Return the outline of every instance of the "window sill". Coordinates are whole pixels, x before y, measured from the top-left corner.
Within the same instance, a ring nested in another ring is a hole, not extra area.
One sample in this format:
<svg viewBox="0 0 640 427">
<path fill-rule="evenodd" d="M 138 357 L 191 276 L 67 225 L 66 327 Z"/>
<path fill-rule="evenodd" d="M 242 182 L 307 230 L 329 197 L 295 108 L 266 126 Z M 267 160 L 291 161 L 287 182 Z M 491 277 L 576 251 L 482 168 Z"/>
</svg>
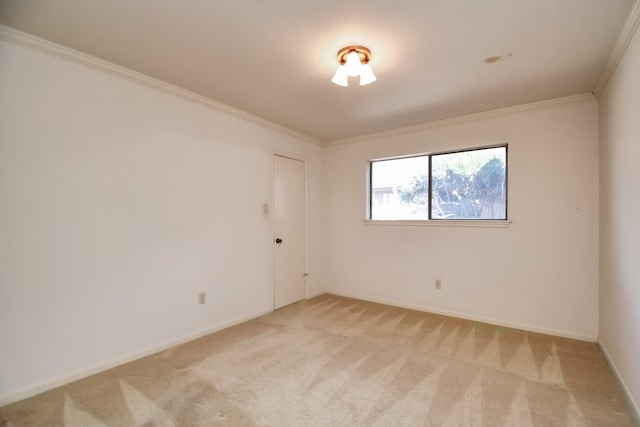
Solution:
<svg viewBox="0 0 640 427">
<path fill-rule="evenodd" d="M 370 226 L 424 226 L 447 227 L 465 227 L 488 228 L 508 228 L 512 221 L 508 220 L 375 220 L 365 219 L 363 224 Z"/>
</svg>

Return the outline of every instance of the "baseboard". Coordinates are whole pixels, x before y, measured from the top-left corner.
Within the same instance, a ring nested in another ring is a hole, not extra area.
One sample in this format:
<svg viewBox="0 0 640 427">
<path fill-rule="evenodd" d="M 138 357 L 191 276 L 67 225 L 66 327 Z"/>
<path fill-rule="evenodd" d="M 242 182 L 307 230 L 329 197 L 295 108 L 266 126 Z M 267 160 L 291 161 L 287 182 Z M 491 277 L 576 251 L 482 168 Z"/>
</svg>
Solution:
<svg viewBox="0 0 640 427">
<path fill-rule="evenodd" d="M 597 344 L 606 361 L 609 366 L 622 390 L 628 405 L 631 409 L 634 414 L 636 419 L 636 423 L 640 424 L 640 408 L 633 398 L 630 392 L 611 357 L 603 343 L 602 343 L 598 337 Z"/>
<path fill-rule="evenodd" d="M 130 362 L 168 349 L 175 346 L 194 340 L 201 337 L 261 316 L 273 311 L 273 307 L 268 307 L 247 315 L 239 317 L 206 329 L 179 338 L 166 341 L 158 345 L 121 357 L 87 368 L 53 379 L 17 391 L 6 393 L 0 396 L 0 407 L 22 400 L 81 379 Z"/>
<path fill-rule="evenodd" d="M 319 291 L 318 291 L 310 293 L 306 296 L 306 299 L 311 299 L 322 295 L 327 294 L 327 291 L 323 290 Z"/>
<path fill-rule="evenodd" d="M 326 293 L 335 295 L 388 305 L 437 314 L 455 317 L 467 320 L 480 322 L 539 333 L 590 342 L 596 342 L 597 338 L 593 336 L 545 328 L 542 328 L 526 324 L 516 323 L 488 317 L 468 315 L 469 314 L 454 311 L 438 309 L 433 307 L 409 304 L 397 301 L 340 292 L 327 289 Z"/>
</svg>

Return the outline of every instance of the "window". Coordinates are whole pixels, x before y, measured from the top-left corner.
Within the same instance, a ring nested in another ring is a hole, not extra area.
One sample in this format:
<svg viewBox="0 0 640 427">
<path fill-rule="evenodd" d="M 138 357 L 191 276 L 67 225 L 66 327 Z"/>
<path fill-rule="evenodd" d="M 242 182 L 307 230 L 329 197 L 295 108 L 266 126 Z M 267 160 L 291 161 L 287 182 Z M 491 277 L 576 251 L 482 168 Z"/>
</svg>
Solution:
<svg viewBox="0 0 640 427">
<path fill-rule="evenodd" d="M 461 151 L 371 161 L 370 170 L 369 219 L 374 220 L 507 220 L 507 145 L 494 147 L 473 149 Z"/>
</svg>

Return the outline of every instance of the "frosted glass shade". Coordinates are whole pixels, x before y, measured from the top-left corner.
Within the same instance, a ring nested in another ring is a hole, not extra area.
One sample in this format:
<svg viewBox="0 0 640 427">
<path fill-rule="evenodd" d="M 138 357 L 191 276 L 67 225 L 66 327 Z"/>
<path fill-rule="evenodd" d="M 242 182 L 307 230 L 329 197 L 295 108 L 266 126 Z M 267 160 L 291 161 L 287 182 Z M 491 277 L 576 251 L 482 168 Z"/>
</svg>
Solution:
<svg viewBox="0 0 640 427">
<path fill-rule="evenodd" d="M 340 86 L 347 87 L 348 85 L 348 74 L 345 66 L 343 65 L 339 65 L 334 76 L 331 81 L 336 84 Z"/>
<path fill-rule="evenodd" d="M 374 82 L 376 80 L 376 76 L 375 76 L 371 67 L 369 64 L 364 64 L 361 68 L 360 81 L 360 85 L 362 86 L 367 85 Z"/>
</svg>

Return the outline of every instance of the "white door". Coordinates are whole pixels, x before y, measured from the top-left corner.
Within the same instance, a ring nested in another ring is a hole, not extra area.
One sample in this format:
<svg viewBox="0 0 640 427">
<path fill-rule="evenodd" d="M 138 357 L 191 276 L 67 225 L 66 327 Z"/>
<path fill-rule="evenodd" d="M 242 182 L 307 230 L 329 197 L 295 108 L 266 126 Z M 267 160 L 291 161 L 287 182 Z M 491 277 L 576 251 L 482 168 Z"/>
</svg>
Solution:
<svg viewBox="0 0 640 427">
<path fill-rule="evenodd" d="M 305 285 L 306 281 L 305 268 L 305 167 L 304 162 L 280 156 L 274 154 L 274 273 L 275 277 L 274 304 L 275 309 L 294 303 L 305 298 Z"/>
</svg>

